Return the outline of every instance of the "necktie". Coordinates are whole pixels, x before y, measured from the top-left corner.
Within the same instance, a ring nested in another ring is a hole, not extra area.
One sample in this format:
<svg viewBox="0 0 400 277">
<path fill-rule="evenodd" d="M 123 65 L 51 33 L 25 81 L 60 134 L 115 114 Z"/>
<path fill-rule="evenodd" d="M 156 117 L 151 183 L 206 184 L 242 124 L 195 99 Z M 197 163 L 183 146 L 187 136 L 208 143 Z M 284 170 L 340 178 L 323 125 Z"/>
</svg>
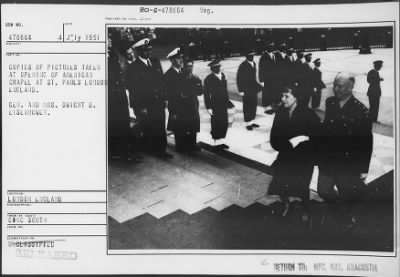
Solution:
<svg viewBox="0 0 400 277">
<path fill-rule="evenodd" d="M 149 67 L 153 66 L 152 65 L 149 59 L 147 61 L 147 66 Z"/>
</svg>

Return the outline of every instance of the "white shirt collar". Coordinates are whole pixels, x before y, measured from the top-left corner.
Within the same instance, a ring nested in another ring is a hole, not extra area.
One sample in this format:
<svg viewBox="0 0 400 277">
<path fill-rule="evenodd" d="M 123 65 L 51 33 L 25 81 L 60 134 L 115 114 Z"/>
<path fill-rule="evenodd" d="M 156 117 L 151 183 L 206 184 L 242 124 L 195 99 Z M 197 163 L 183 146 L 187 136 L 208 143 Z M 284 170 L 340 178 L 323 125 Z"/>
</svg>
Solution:
<svg viewBox="0 0 400 277">
<path fill-rule="evenodd" d="M 222 72 L 218 73 L 217 75 L 217 73 L 213 73 L 218 79 L 222 80 Z"/>
<path fill-rule="evenodd" d="M 140 56 L 137 57 L 147 66 L 148 66 L 148 63 L 149 59 L 147 59 L 147 60 L 143 58 Z"/>
<path fill-rule="evenodd" d="M 173 66 L 170 66 L 178 73 L 180 73 L 180 69 L 177 68 Z"/>
<path fill-rule="evenodd" d="M 254 61 L 250 61 L 246 59 L 247 63 L 248 62 L 253 68 L 255 64 L 254 65 Z"/>
</svg>

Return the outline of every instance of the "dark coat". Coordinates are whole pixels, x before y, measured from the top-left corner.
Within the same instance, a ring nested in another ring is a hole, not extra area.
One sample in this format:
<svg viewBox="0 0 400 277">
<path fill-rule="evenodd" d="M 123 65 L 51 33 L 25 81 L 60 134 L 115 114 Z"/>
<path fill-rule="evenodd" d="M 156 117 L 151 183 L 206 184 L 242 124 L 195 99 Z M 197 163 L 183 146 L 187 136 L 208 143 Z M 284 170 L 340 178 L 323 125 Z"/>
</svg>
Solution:
<svg viewBox="0 0 400 277">
<path fill-rule="evenodd" d="M 241 63 L 238 69 L 237 76 L 237 83 L 238 91 L 241 92 L 247 93 L 256 94 L 262 90 L 262 86 L 257 82 L 256 75 L 256 64 L 254 61 L 253 64 L 255 66 L 251 66 L 247 60 Z"/>
<path fill-rule="evenodd" d="M 165 119 L 166 97 L 165 90 L 163 84 L 163 74 L 160 62 L 157 58 L 150 58 L 151 67 L 148 66 L 139 59 L 137 59 L 127 67 L 127 87 L 129 91 L 130 103 L 137 117 L 143 124 L 143 135 L 152 137 L 165 136 Z M 148 111 L 146 117 L 142 112 L 145 108 Z"/>
<path fill-rule="evenodd" d="M 128 101 L 123 82 L 121 78 L 121 68 L 118 59 L 114 54 L 110 54 L 108 61 L 108 115 L 109 137 L 125 137 L 129 136 L 129 110 Z"/>
<path fill-rule="evenodd" d="M 222 72 L 222 79 L 220 80 L 215 74 L 211 73 L 205 78 L 204 83 L 204 101 L 206 109 L 212 109 L 213 115 L 211 118 L 211 134 L 214 139 L 220 139 L 225 137 L 227 132 L 228 126 L 228 113 L 227 109 L 233 107 L 233 104 L 229 100 L 228 92 L 227 87 L 227 81 L 225 76 Z"/>
<path fill-rule="evenodd" d="M 182 94 L 183 86 L 183 78 L 182 74 L 177 72 L 173 67 L 170 67 L 165 74 L 164 77 L 165 90 L 168 102 L 168 107 L 169 115 L 167 127 L 168 130 L 174 131 L 176 130 L 177 112 L 181 103 L 180 102 L 180 95 Z"/>
<path fill-rule="evenodd" d="M 358 176 L 362 173 L 368 173 L 372 153 L 373 145 L 372 126 L 368 110 L 364 105 L 352 95 L 342 108 L 340 108 L 338 99 L 332 96 L 326 100 L 326 108 L 319 153 L 319 163 L 320 171 L 327 175 L 340 176 Z"/>
<path fill-rule="evenodd" d="M 285 85 L 286 75 L 285 68 L 286 70 L 286 64 L 285 57 L 279 52 L 275 54 L 276 66 L 276 77 L 275 75 L 276 80 L 278 83 L 279 89 L 281 89 L 281 87 Z"/>
<path fill-rule="evenodd" d="M 150 67 L 143 63 L 140 59 L 136 59 L 133 63 L 128 66 L 127 71 L 127 85 L 130 95 L 130 103 L 136 114 L 145 109 L 158 112 L 163 111 L 164 113 L 166 97 L 163 85 L 163 74 L 160 62 L 157 58 L 149 58 L 153 66 Z"/>
<path fill-rule="evenodd" d="M 368 75 L 367 76 L 367 81 L 369 84 L 368 93 L 367 91 L 367 96 L 372 97 L 380 97 L 381 95 L 381 88 L 380 84 L 381 80 L 379 73 L 379 72 L 373 69 L 374 70 L 369 71 Z"/>
<path fill-rule="evenodd" d="M 300 85 L 303 91 L 305 97 L 306 96 L 310 96 L 313 94 L 314 76 L 314 72 L 310 65 L 307 62 L 303 64 L 304 69 L 303 70 L 303 79 Z"/>
<path fill-rule="evenodd" d="M 284 65 L 284 79 L 285 85 L 292 85 L 295 81 L 296 83 L 295 76 L 295 61 L 292 61 L 288 55 L 285 56 Z"/>
<path fill-rule="evenodd" d="M 321 90 L 326 87 L 325 83 L 322 80 L 322 72 L 318 69 L 320 68 L 315 67 L 313 70 L 313 78 L 312 76 L 313 82 L 313 87 L 317 89 L 317 90 Z"/>
<path fill-rule="evenodd" d="M 199 108 L 199 104 L 197 96 L 202 95 L 203 91 L 201 81 L 196 75 L 189 75 L 182 73 L 178 74 L 172 67 L 165 73 L 165 81 L 168 98 L 168 107 L 170 114 L 167 129 L 175 132 L 176 133 L 194 133 L 200 131 L 200 118 L 198 108 Z"/>
<path fill-rule="evenodd" d="M 275 60 L 270 57 L 268 53 L 264 53 L 261 57 L 259 63 L 259 81 L 262 82 L 271 82 L 275 77 L 276 71 L 275 73 L 275 68 L 276 64 Z"/>
<path fill-rule="evenodd" d="M 302 86 L 304 83 L 306 79 L 305 66 L 301 59 L 297 59 L 294 63 L 294 78 L 295 82 L 297 82 L 299 86 Z"/>
<path fill-rule="evenodd" d="M 275 194 L 289 196 L 307 197 L 309 193 L 309 187 L 315 162 L 315 152 L 320 126 L 320 120 L 314 111 L 304 106 L 297 105 L 290 119 L 288 109 L 281 107 L 275 116 L 270 136 L 270 141 L 272 148 L 279 152 L 278 156 L 273 165 L 274 172 L 273 179 L 269 188 L 269 194 Z M 294 149 L 289 140 L 300 135 L 310 136 L 310 141 L 301 142 Z"/>
</svg>

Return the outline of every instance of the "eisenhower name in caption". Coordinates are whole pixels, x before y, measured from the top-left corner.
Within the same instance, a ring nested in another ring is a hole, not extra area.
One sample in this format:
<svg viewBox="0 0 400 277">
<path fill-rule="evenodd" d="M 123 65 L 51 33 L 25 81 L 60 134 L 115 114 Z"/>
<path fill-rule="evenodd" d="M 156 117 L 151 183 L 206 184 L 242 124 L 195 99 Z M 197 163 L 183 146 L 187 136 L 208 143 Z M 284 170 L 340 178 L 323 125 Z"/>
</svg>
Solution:
<svg viewBox="0 0 400 277">
<path fill-rule="evenodd" d="M 8 112 L 9 116 L 47 116 L 60 109 L 67 110 L 71 110 L 96 109 L 95 102 L 84 99 L 77 101 L 76 96 L 74 100 L 68 99 L 65 89 L 60 96 L 61 88 L 82 89 L 87 89 L 91 87 L 103 87 L 107 86 L 107 80 L 104 79 L 104 71 L 101 65 L 97 64 L 46 64 L 39 63 L 35 64 L 8 64 L 8 88 L 9 98 L 14 100 L 8 101 Z M 24 95 L 24 101 L 20 101 L 19 95 Z M 67 99 L 62 101 L 55 101 L 54 96 L 58 99 Z M 41 95 L 40 100 L 36 99 Z"/>
</svg>

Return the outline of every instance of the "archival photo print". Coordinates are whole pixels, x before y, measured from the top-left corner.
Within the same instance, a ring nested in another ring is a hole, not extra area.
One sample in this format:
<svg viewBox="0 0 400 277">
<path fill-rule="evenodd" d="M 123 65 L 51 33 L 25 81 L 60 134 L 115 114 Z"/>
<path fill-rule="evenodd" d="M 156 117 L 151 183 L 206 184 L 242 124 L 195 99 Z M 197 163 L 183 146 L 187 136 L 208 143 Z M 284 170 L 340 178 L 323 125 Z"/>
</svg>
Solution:
<svg viewBox="0 0 400 277">
<path fill-rule="evenodd" d="M 242 253 L 251 250 L 369 251 L 389 254 L 394 252 L 396 226 L 394 210 L 395 120 L 395 56 L 393 25 L 388 25 L 305 26 L 272 27 L 256 26 L 239 28 L 227 25 L 195 28 L 153 26 L 107 25 L 107 126 L 108 168 L 107 206 L 108 223 L 108 250 L 182 250 L 199 251 L 236 250 Z"/>
</svg>

